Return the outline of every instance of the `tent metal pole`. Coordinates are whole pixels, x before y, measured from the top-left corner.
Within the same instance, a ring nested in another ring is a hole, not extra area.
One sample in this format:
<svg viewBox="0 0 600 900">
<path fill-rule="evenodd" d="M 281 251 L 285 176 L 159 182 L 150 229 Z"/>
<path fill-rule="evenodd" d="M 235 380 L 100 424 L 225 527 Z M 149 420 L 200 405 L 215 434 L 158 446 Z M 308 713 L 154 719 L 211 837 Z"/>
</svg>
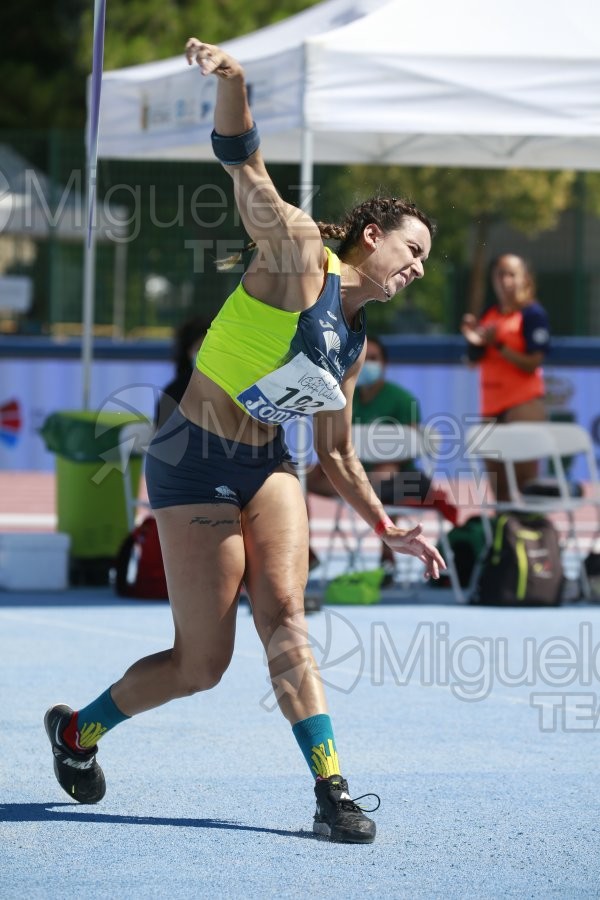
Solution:
<svg viewBox="0 0 600 900">
<path fill-rule="evenodd" d="M 580 171 L 576 173 L 574 191 L 575 196 L 574 261 L 574 315 L 573 320 L 576 335 L 583 335 L 587 333 L 587 316 L 585 282 L 585 237 L 586 183 L 585 172 Z"/>
<path fill-rule="evenodd" d="M 84 244 L 83 279 L 83 318 L 82 351 L 81 361 L 82 365 L 82 409 L 86 410 L 90 409 L 91 389 L 91 374 L 93 350 L 93 337 L 95 294 L 96 242 L 96 228 L 92 226 L 88 238 Z M 95 177 L 87 179 L 86 207 L 89 212 L 93 192 L 95 194 Z"/>
<path fill-rule="evenodd" d="M 314 142 L 314 135 L 310 129 L 304 127 L 302 131 L 301 157 L 300 180 L 300 206 L 308 215 L 312 215 L 313 206 L 312 202 L 313 196 L 313 176 Z"/>
<path fill-rule="evenodd" d="M 86 132 L 86 192 L 87 240 L 84 247 L 83 320 L 82 353 L 83 410 L 88 410 L 90 405 L 95 292 L 96 247 L 96 210 L 97 186 L 98 134 L 104 51 L 106 0 L 94 0 L 92 72 L 87 84 L 87 106 L 88 112 Z"/>
</svg>

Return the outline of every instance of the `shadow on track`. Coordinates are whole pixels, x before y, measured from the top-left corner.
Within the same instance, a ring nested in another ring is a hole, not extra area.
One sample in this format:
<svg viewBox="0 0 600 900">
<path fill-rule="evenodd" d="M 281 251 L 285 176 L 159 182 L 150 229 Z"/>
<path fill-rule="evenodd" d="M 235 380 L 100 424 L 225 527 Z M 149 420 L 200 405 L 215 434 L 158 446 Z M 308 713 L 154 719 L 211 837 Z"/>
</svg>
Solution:
<svg viewBox="0 0 600 900">
<path fill-rule="evenodd" d="M 52 821 L 98 824 L 112 824 L 220 829 L 274 834 L 282 836 L 315 839 L 312 832 L 266 828 L 223 820 L 213 819 L 175 818 L 144 816 L 140 817 L 98 813 L 80 812 L 81 805 L 69 803 L 14 803 L 12 804 L 0 804 L 0 821 L 11 822 L 54 822 Z"/>
</svg>

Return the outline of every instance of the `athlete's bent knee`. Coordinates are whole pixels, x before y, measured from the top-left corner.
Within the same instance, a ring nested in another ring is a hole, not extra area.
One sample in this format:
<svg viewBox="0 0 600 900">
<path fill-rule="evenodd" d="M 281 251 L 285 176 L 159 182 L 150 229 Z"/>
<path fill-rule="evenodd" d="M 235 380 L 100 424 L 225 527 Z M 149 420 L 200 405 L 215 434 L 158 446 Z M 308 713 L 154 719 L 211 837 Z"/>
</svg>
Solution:
<svg viewBox="0 0 600 900">
<path fill-rule="evenodd" d="M 304 598 L 302 593 L 288 595 L 285 599 L 281 599 L 276 609 L 268 614 L 255 612 L 255 624 L 261 640 L 269 658 L 285 653 L 295 647 L 303 647 L 307 645 L 307 632 L 304 611 Z"/>
<path fill-rule="evenodd" d="M 223 675 L 228 668 L 231 657 L 224 659 L 216 659 L 206 660 L 192 667 L 181 668 L 179 680 L 181 696 L 188 696 L 214 688 L 220 681 Z"/>
<path fill-rule="evenodd" d="M 256 625 L 262 638 L 268 637 L 283 626 L 297 627 L 303 624 L 304 616 L 304 591 L 298 588 L 277 594 L 275 598 L 269 603 L 268 608 L 257 607 L 254 611 Z"/>
</svg>

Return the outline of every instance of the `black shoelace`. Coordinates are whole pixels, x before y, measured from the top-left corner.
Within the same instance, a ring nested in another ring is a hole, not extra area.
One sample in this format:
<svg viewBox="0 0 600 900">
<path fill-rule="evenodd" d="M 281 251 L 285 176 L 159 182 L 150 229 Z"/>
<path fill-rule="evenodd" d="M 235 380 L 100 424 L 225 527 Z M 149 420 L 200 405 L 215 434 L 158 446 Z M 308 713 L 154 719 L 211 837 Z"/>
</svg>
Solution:
<svg viewBox="0 0 600 900">
<path fill-rule="evenodd" d="M 351 809 L 356 809 L 362 812 L 374 812 L 380 807 L 381 801 L 380 796 L 373 792 L 369 792 L 351 800 L 341 800 L 340 805 L 347 804 L 342 808 Z M 372 808 L 365 808 L 356 802 L 367 797 L 372 797 L 376 799 L 377 805 Z"/>
</svg>

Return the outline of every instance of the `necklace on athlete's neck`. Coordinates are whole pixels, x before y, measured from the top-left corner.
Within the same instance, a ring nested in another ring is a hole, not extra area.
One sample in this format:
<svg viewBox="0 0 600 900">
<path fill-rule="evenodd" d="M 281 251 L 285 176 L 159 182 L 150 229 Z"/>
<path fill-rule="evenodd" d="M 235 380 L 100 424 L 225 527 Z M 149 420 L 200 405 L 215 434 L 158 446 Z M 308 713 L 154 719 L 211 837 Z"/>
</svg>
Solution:
<svg viewBox="0 0 600 900">
<path fill-rule="evenodd" d="M 386 284 L 382 284 L 376 281 L 370 276 L 366 273 L 357 267 L 345 261 L 345 265 L 346 265 L 354 270 L 362 276 L 366 278 L 378 287 L 383 291 L 387 299 L 390 299 L 391 294 Z"/>
</svg>

